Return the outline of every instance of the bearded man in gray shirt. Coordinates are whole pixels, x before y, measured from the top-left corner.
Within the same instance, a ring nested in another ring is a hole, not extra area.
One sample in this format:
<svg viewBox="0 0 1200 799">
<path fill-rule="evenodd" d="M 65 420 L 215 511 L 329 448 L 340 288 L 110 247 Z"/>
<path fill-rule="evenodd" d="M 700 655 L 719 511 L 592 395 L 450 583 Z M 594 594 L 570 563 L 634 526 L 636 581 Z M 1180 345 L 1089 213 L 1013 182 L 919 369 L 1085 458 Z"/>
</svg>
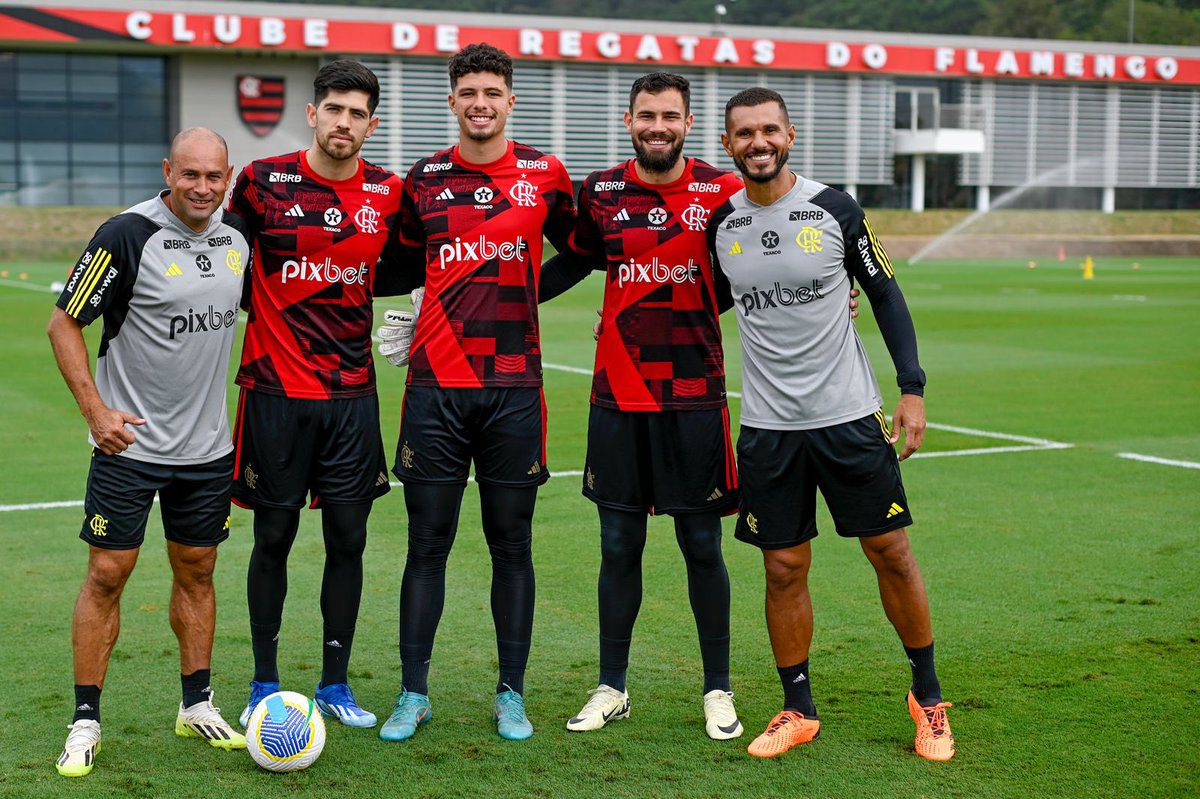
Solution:
<svg viewBox="0 0 1200 799">
<path fill-rule="evenodd" d="M 743 494 L 735 536 L 762 549 L 766 574 L 766 618 L 784 696 L 784 708 L 747 750 L 754 756 L 773 757 L 819 736 L 820 723 L 810 691 L 809 660 L 813 620 L 808 578 L 818 488 L 829 506 L 839 536 L 857 538 L 877 574 L 884 609 L 902 641 L 913 672 L 907 706 L 916 726 L 916 752 L 930 760 L 950 760 L 955 749 L 934 665 L 932 629 L 925 588 L 905 530 L 912 522 L 893 444 L 905 432 L 901 461 L 920 448 L 926 424 L 923 397 L 925 375 L 919 364 L 913 324 L 886 253 L 873 234 L 860 206 L 849 195 L 793 173 L 786 164 L 796 134 L 779 93 L 754 87 L 737 94 L 727 102 L 724 144 L 747 184 L 712 216 L 707 231 L 719 285 L 735 310 L 743 351 L 743 401 L 737 456 Z M 873 370 L 842 299 L 855 279 L 864 287 L 896 368 L 901 397 L 889 427 Z"/>
</svg>

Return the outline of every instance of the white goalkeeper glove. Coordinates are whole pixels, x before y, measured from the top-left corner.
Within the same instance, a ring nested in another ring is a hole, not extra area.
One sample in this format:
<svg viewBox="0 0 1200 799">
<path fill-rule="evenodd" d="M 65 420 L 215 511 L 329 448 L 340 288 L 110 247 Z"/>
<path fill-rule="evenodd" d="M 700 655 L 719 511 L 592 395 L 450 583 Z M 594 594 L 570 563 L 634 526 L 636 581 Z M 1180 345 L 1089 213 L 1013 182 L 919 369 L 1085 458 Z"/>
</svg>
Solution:
<svg viewBox="0 0 1200 799">
<path fill-rule="evenodd" d="M 388 362 L 397 367 L 406 366 L 409 362 L 409 353 L 425 290 L 422 286 L 414 290 L 411 295 L 414 311 L 386 310 L 384 318 L 384 324 L 377 329 L 377 335 L 380 340 L 379 352 Z"/>
</svg>

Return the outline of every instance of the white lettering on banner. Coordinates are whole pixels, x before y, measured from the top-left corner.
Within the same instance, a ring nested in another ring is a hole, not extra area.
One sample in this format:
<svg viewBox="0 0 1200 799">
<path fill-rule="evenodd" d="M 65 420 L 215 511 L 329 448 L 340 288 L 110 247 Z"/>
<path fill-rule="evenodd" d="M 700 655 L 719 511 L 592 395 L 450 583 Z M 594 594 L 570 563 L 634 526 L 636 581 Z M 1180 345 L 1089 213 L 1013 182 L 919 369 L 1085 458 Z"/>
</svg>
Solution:
<svg viewBox="0 0 1200 799">
<path fill-rule="evenodd" d="M 1125 59 L 1124 64 L 1124 70 L 1127 75 L 1135 79 L 1140 80 L 1144 78 L 1146 74 L 1146 63 L 1144 58 L 1140 56 L 1130 56 Z"/>
<path fill-rule="evenodd" d="M 262 45 L 272 47 L 284 44 L 286 40 L 286 30 L 285 25 L 282 19 L 271 17 L 265 17 L 260 20 L 260 41 Z"/>
<path fill-rule="evenodd" d="M 287 260 L 282 264 L 281 282 L 286 284 L 290 280 L 316 281 L 326 283 L 342 283 L 348 285 L 365 285 L 369 269 L 368 265 L 362 261 L 358 267 L 341 267 L 333 262 L 329 257 L 320 262 L 310 261 L 303 255 L 301 261 Z"/>
<path fill-rule="evenodd" d="M 435 47 L 438 52 L 447 53 L 454 53 L 461 49 L 459 43 L 459 27 L 455 25 L 439 25 L 435 27 Z"/>
<path fill-rule="evenodd" d="M 979 55 L 976 49 L 971 48 L 966 50 L 966 57 L 965 68 L 967 72 L 975 74 L 981 74 L 984 70 L 984 65 L 979 59 Z"/>
<path fill-rule="evenodd" d="M 520 236 L 513 242 L 494 242 L 484 236 L 474 241 L 465 241 L 460 237 L 456 237 L 453 244 L 443 244 L 439 249 L 439 258 L 443 271 L 451 263 L 458 261 L 484 261 L 496 259 L 503 261 L 524 260 L 528 250 L 527 242 Z"/>
<path fill-rule="evenodd" d="M 714 63 L 739 63 L 739 58 L 736 46 L 731 38 L 723 37 L 718 42 L 713 58 Z"/>
<path fill-rule="evenodd" d="M 135 11 L 127 16 L 126 21 L 126 31 L 131 38 L 138 40 L 147 40 L 153 35 L 150 26 L 153 16 L 147 12 L 141 11 Z"/>
<path fill-rule="evenodd" d="M 838 42 L 829 42 L 826 47 L 826 65 L 830 67 L 837 68 L 844 67 L 848 65 L 850 61 L 850 51 L 846 44 Z"/>
<path fill-rule="evenodd" d="M 419 42 L 419 33 L 417 28 L 410 23 L 395 23 L 392 27 L 392 48 L 399 51 L 410 50 L 417 46 Z"/>
<path fill-rule="evenodd" d="M 1084 57 L 1082 53 L 1066 53 L 1063 58 L 1063 74 L 1069 77 L 1084 77 Z"/>
<path fill-rule="evenodd" d="M 542 55 L 544 39 L 542 32 L 534 29 L 530 29 L 526 28 L 519 31 L 519 39 L 518 52 L 522 55 Z"/>
<path fill-rule="evenodd" d="M 304 43 L 306 47 L 319 48 L 328 47 L 329 43 L 328 32 L 328 24 L 327 20 L 321 19 L 306 19 L 304 22 Z"/>
<path fill-rule="evenodd" d="M 695 52 L 699 42 L 699 38 L 694 36 L 681 36 L 676 39 L 676 44 L 680 47 L 681 59 L 685 62 L 692 62 L 695 58 Z"/>
<path fill-rule="evenodd" d="M 648 60 L 661 61 L 663 58 L 662 52 L 656 37 L 651 35 L 644 35 L 639 44 L 635 57 L 639 60 Z"/>
<path fill-rule="evenodd" d="M 1011 50 L 1000 51 L 996 66 L 996 73 L 1003 75 L 1015 75 L 1019 73 L 1019 66 L 1015 55 Z"/>
<path fill-rule="evenodd" d="M 241 17 L 236 15 L 223 15 L 217 15 L 214 19 L 214 37 L 220 42 L 224 44 L 234 44 L 241 36 Z"/>
<path fill-rule="evenodd" d="M 880 69 L 886 65 L 888 57 L 887 51 L 883 46 L 872 44 L 863 48 L 863 62 L 870 68 L 876 70 Z"/>
<path fill-rule="evenodd" d="M 1174 58 L 1166 57 L 1156 59 L 1155 66 L 1155 72 L 1162 80 L 1173 80 L 1178 73 L 1178 63 Z"/>
<path fill-rule="evenodd" d="M 699 267 L 691 257 L 686 264 L 670 265 L 663 263 L 655 256 L 649 263 L 640 263 L 632 259 L 618 267 L 618 286 L 622 287 L 628 283 L 677 283 L 696 283 Z"/>
<path fill-rule="evenodd" d="M 753 48 L 754 54 L 753 59 L 756 64 L 763 65 L 769 65 L 773 63 L 775 58 L 775 43 L 770 40 L 760 39 L 753 42 Z"/>
<path fill-rule="evenodd" d="M 187 22 L 185 14 L 172 14 L 172 37 L 175 42 L 191 42 L 195 40 L 195 32 L 191 30 L 187 27 Z"/>
<path fill-rule="evenodd" d="M 1112 55 L 1098 55 L 1094 57 L 1094 64 L 1093 71 L 1096 78 L 1111 78 L 1115 77 L 1116 71 L 1116 58 Z"/>
<path fill-rule="evenodd" d="M 1053 75 L 1054 71 L 1054 55 L 1052 52 L 1040 51 L 1030 52 L 1030 73 L 1033 75 Z"/>
<path fill-rule="evenodd" d="M 602 57 L 611 59 L 621 56 L 621 45 L 620 36 L 615 33 L 601 33 L 596 40 L 596 48 L 598 52 Z"/>
<path fill-rule="evenodd" d="M 934 52 L 934 67 L 937 72 L 945 72 L 954 64 L 955 56 L 955 49 L 947 47 L 937 47 Z"/>
<path fill-rule="evenodd" d="M 579 57 L 583 55 L 582 46 L 582 33 L 577 30 L 565 30 L 559 32 L 559 42 L 558 51 L 560 56 L 565 57 Z"/>
</svg>

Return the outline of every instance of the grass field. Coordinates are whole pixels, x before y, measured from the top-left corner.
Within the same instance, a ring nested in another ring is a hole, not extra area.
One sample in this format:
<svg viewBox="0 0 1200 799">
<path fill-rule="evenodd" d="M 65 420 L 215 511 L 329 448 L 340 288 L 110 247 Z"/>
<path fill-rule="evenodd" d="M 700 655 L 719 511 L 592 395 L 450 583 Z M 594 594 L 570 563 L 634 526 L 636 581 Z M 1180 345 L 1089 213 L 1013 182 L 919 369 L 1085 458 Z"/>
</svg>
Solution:
<svg viewBox="0 0 1200 799">
<path fill-rule="evenodd" d="M 909 669 L 881 611 L 872 574 L 857 545 L 837 539 L 823 516 L 812 578 L 817 627 L 811 671 L 824 729 L 820 741 L 771 762 L 750 758 L 744 747 L 777 709 L 780 695 L 763 622 L 761 557 L 727 533 L 725 549 L 733 585 L 733 679 L 747 735 L 738 741 L 715 743 L 703 735 L 699 660 L 682 567 L 668 520 L 654 519 L 645 561 L 646 593 L 631 659 L 632 717 L 593 734 L 568 734 L 563 727 L 596 679 L 598 537 L 594 508 L 579 495 L 579 477 L 559 475 L 542 490 L 534 527 L 539 606 L 526 695 L 537 735 L 527 744 L 500 741 L 489 719 L 496 655 L 487 600 L 490 573 L 474 498 L 468 491 L 430 678 L 435 720 L 407 744 L 384 745 L 370 732 L 330 726 L 325 754 L 310 771 L 284 777 L 259 771 L 244 753 L 225 753 L 173 735 L 179 664 L 167 617 L 169 578 L 158 520 L 123 601 L 123 625 L 104 695 L 104 750 L 91 777 L 68 782 L 53 772 L 71 708 L 69 619 L 86 561 L 79 506 L 17 509 L 21 506 L 81 500 L 87 465 L 86 429 L 55 369 L 43 330 L 54 298 L 32 288 L 62 279 L 66 263 L 8 263 L 0 291 L 5 346 L 0 351 L 0 447 L 4 453 L 0 516 L 4 700 L 0 708 L 0 797 L 185 797 L 341 794 L 356 797 L 917 797 L 1186 797 L 1200 792 L 1200 469 L 1119 457 L 1128 453 L 1186 463 L 1199 461 L 1200 268 L 1183 260 L 1143 259 L 1136 272 L 1128 261 L 1099 261 L 1091 282 L 1071 263 L 1026 268 L 1025 262 L 924 263 L 898 271 L 917 324 L 932 427 L 921 455 L 904 466 L 917 524 L 911 533 L 930 591 L 942 679 L 960 752 L 952 763 L 930 764 L 912 754 L 912 726 L 903 707 Z M 366 586 L 351 675 L 361 703 L 385 717 L 398 687 L 397 600 L 405 549 L 405 513 L 398 489 L 375 505 L 366 560 Z M 251 541 L 249 514 L 237 510 L 218 565 L 219 615 L 214 667 L 217 704 L 236 717 L 251 673 L 243 578 Z M 322 556 L 317 515 L 307 512 L 294 553 L 281 654 L 284 687 L 311 693 L 320 667 L 318 593 Z M 594 279 L 542 309 L 547 364 L 589 371 L 598 286 Z M 548 368 L 551 469 L 573 473 L 582 467 L 589 375 Z M 385 441 L 395 442 L 403 372 L 380 369 Z M 868 312 L 859 322 L 890 405 L 896 400 L 890 363 Z M 730 389 L 739 389 L 739 349 L 727 317 Z"/>
</svg>

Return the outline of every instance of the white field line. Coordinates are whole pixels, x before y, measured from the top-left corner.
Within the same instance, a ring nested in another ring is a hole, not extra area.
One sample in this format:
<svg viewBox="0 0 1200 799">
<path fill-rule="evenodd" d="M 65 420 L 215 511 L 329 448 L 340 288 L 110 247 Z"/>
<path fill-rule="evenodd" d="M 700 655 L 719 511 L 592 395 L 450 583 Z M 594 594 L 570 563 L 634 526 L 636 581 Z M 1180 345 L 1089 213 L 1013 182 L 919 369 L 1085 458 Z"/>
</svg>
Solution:
<svg viewBox="0 0 1200 799">
<path fill-rule="evenodd" d="M 1116 457 L 1124 459 L 1170 466 L 1193 469 L 1200 469 L 1200 463 L 1180 460 L 1174 460 L 1145 455 L 1134 453 L 1118 453 Z"/>
<path fill-rule="evenodd" d="M 53 291 L 50 286 L 44 286 L 36 284 L 32 284 L 27 281 L 16 280 L 0 278 L 0 285 L 48 293 Z"/>
</svg>

